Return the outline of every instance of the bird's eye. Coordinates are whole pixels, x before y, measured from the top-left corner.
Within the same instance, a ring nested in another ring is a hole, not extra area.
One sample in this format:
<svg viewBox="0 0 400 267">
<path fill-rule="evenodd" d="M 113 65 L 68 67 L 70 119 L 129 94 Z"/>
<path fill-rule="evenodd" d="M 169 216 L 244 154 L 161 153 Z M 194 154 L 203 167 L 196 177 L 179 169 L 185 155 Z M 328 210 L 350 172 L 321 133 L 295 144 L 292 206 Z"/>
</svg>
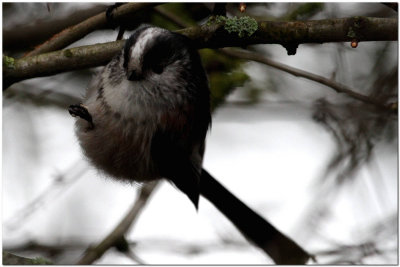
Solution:
<svg viewBox="0 0 400 267">
<path fill-rule="evenodd" d="M 162 73 L 164 69 L 162 65 L 158 64 L 154 65 L 152 68 L 153 72 L 157 74 L 161 74 Z"/>
</svg>

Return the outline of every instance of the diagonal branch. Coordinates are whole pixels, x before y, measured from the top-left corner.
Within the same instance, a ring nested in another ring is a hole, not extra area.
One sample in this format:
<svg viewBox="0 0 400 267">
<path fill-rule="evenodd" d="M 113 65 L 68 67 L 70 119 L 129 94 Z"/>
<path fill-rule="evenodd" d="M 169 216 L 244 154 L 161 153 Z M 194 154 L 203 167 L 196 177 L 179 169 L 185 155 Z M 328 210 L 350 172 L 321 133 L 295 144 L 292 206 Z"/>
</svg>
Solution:
<svg viewBox="0 0 400 267">
<path fill-rule="evenodd" d="M 353 17 L 351 18 L 324 20 L 287 22 L 276 22 L 266 21 L 258 23 L 258 29 L 252 36 L 239 37 L 237 33 L 230 33 L 223 28 L 223 24 L 215 24 L 196 26 L 177 31 L 193 40 L 194 44 L 199 48 L 211 47 L 216 48 L 239 46 L 245 46 L 255 44 L 278 44 L 340 42 L 344 42 L 356 39 L 360 41 L 378 41 L 382 40 L 391 41 L 397 40 L 397 18 L 381 18 Z M 121 50 L 124 44 L 124 40 L 119 41 L 67 49 L 19 59 L 15 59 L 3 56 L 3 90 L 13 83 L 30 78 L 48 76 L 63 72 L 102 65 L 110 61 L 113 56 Z"/>
<path fill-rule="evenodd" d="M 345 85 L 343 85 L 322 76 L 296 68 L 274 61 L 258 53 L 247 51 L 243 51 L 224 48 L 219 51 L 227 55 L 247 60 L 250 60 L 265 64 L 272 67 L 288 73 L 298 77 L 307 78 L 305 79 L 311 80 L 329 87 L 333 89 L 338 93 L 343 93 L 349 96 L 354 99 L 370 104 L 374 105 L 380 108 L 389 109 L 386 105 L 372 98 L 362 94 L 358 93 L 353 89 Z"/>
<path fill-rule="evenodd" d="M 129 231 L 138 216 L 143 209 L 152 193 L 158 184 L 158 182 L 154 182 L 150 183 L 144 184 L 137 199 L 132 207 L 128 213 L 114 229 L 114 230 L 97 245 L 94 247 L 89 247 L 84 256 L 79 260 L 77 264 L 83 265 L 87 265 L 91 264 L 98 259 L 110 248 L 117 245 L 118 242 L 124 237 L 125 233 Z"/>
<path fill-rule="evenodd" d="M 74 26 L 70 27 L 55 35 L 50 39 L 44 43 L 40 45 L 32 51 L 25 55 L 26 57 L 31 56 L 38 55 L 44 53 L 61 49 L 82 38 L 91 32 L 95 30 L 103 28 L 107 26 L 108 22 L 106 16 L 106 12 L 102 12 L 89 18 L 78 24 Z M 127 17 L 128 16 L 132 16 L 136 13 L 152 6 L 157 5 L 156 3 L 130 3 L 117 7 L 113 11 L 113 20 L 117 22 Z"/>
</svg>

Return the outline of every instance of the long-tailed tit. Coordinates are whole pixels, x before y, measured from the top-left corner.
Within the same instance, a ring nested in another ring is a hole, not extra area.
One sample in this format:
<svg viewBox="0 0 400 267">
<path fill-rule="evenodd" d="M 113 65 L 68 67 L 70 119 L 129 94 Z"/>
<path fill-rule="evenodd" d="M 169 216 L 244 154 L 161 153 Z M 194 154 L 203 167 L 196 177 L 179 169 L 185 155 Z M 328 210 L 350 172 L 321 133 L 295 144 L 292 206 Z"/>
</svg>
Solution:
<svg viewBox="0 0 400 267">
<path fill-rule="evenodd" d="M 136 30 L 126 42 L 124 49 L 92 80 L 82 104 L 70 106 L 69 111 L 72 115 L 80 117 L 76 122 L 76 132 L 81 146 L 88 159 L 99 169 L 117 179 L 142 182 L 165 178 L 175 184 L 198 207 L 199 193 L 212 202 L 220 211 L 226 215 L 247 238 L 269 254 L 278 264 L 303 263 L 311 256 L 294 242 L 281 233 L 227 190 L 202 168 L 206 134 L 211 122 L 210 107 L 210 96 L 207 78 L 198 54 L 192 43 L 187 37 L 156 27 L 145 26 Z"/>
</svg>

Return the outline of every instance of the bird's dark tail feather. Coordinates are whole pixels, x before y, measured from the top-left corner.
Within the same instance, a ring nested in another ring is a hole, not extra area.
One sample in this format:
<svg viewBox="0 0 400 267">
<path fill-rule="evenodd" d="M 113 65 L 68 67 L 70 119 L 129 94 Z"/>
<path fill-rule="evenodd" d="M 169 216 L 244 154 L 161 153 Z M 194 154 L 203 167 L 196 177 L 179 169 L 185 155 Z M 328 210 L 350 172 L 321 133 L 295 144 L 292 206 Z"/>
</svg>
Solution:
<svg viewBox="0 0 400 267">
<path fill-rule="evenodd" d="M 210 175 L 207 171 L 203 169 L 200 181 L 200 193 L 206 198 L 230 220 L 251 243 L 253 243 L 263 250 L 278 264 L 305 264 L 312 256 L 303 249 L 292 240 L 280 232 L 268 222 L 238 199 Z"/>
</svg>

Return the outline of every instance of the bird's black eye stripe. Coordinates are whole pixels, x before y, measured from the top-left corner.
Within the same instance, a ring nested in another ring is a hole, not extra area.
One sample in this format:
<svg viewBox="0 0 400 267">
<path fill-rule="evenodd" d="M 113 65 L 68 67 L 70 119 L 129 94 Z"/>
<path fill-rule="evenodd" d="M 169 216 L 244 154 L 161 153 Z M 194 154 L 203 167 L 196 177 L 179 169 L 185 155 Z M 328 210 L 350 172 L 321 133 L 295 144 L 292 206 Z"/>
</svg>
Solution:
<svg viewBox="0 0 400 267">
<path fill-rule="evenodd" d="M 158 64 L 154 65 L 152 68 L 153 72 L 157 74 L 161 74 L 163 71 L 164 67 L 162 65 Z"/>
<path fill-rule="evenodd" d="M 146 44 L 146 46 L 142 52 L 142 66 L 141 66 L 143 73 L 147 70 L 157 74 L 161 74 L 164 71 L 165 67 L 180 59 L 184 58 L 188 52 L 187 47 L 190 47 L 190 39 L 179 34 L 170 32 L 169 34 L 160 34 Z M 123 65 L 126 70 L 131 59 L 130 57 L 131 49 L 133 48 L 143 32 L 152 26 L 143 26 L 134 31 L 130 38 L 125 42 L 124 51 Z"/>
<path fill-rule="evenodd" d="M 148 69 L 152 71 L 157 74 L 161 74 L 166 66 L 177 60 L 181 57 L 183 52 L 184 52 L 185 48 L 179 40 L 177 41 L 178 38 L 172 38 L 176 36 L 168 35 L 161 35 L 154 40 L 149 48 L 145 53 L 143 60 L 143 68 Z"/>
</svg>

